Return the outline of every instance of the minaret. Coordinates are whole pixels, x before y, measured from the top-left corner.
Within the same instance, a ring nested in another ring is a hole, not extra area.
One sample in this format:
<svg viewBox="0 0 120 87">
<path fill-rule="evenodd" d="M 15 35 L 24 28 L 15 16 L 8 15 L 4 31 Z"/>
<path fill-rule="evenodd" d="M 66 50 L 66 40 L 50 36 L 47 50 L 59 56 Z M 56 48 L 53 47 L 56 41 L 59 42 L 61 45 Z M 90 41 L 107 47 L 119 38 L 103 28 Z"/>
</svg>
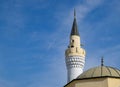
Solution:
<svg viewBox="0 0 120 87">
<path fill-rule="evenodd" d="M 70 36 L 70 40 L 69 45 L 65 52 L 65 56 L 66 64 L 67 69 L 68 81 L 69 82 L 74 79 L 78 77 L 83 71 L 84 66 L 85 62 L 85 51 L 82 47 L 81 49 L 80 37 L 77 25 L 76 18 L 76 13 L 74 9 L 74 19 L 72 28 Z"/>
</svg>

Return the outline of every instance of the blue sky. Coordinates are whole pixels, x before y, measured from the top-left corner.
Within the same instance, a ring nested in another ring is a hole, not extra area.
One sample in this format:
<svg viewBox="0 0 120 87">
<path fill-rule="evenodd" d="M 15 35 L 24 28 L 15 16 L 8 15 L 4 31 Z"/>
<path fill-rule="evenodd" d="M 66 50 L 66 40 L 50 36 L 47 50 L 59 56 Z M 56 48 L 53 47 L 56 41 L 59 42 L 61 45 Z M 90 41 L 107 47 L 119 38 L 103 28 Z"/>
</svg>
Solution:
<svg viewBox="0 0 120 87">
<path fill-rule="evenodd" d="M 89 68 L 94 67 L 100 65 L 101 56 L 104 56 L 104 64 L 107 66 L 112 66 L 120 69 L 120 0 L 58 0 L 4 0 L 0 0 L 0 87 L 61 87 L 65 85 L 67 80 L 66 72 L 66 68 L 64 58 L 64 52 L 68 45 L 70 32 L 72 27 L 73 17 L 73 12 L 74 8 L 76 9 L 78 26 L 82 44 L 84 44 L 83 48 L 85 49 L 87 54 L 86 59 L 85 70 Z"/>
</svg>

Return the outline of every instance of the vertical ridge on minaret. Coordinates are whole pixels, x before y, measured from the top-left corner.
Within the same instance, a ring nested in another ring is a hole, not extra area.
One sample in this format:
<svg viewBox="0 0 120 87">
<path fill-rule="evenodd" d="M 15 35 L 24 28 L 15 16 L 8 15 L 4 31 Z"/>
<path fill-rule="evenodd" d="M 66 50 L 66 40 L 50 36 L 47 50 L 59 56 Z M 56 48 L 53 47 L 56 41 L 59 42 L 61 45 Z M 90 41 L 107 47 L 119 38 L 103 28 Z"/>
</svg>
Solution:
<svg viewBox="0 0 120 87">
<path fill-rule="evenodd" d="M 77 25 L 76 16 L 76 12 L 74 8 L 74 19 L 71 32 L 71 35 L 78 35 L 79 37 L 79 33 Z"/>
</svg>

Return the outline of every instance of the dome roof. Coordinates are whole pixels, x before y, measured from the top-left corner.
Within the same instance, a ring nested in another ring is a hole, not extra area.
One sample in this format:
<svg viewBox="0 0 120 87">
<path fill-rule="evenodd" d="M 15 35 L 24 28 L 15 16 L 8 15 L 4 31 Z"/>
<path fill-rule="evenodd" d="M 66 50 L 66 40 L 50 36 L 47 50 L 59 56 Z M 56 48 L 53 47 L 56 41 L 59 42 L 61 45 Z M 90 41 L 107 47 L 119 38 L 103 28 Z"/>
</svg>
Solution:
<svg viewBox="0 0 120 87">
<path fill-rule="evenodd" d="M 106 66 L 97 66 L 99 67 L 92 68 L 84 72 L 76 78 L 79 79 L 88 78 L 101 77 L 106 77 L 104 76 L 109 77 L 116 77 L 120 78 L 120 70 L 117 69 L 112 67 Z"/>
</svg>

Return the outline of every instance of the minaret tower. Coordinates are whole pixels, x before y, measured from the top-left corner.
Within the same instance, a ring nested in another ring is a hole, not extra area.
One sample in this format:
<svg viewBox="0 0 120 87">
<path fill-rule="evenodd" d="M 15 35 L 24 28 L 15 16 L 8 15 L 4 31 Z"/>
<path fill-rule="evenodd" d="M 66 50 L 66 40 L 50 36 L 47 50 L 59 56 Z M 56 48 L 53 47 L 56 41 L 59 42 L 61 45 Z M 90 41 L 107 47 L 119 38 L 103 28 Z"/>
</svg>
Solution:
<svg viewBox="0 0 120 87">
<path fill-rule="evenodd" d="M 65 52 L 65 56 L 66 64 L 67 69 L 68 81 L 69 82 L 74 79 L 78 77 L 76 76 L 79 76 L 83 71 L 84 66 L 85 62 L 85 51 L 82 47 L 81 49 L 80 37 L 77 25 L 76 18 L 76 13 L 74 9 L 74 19 L 71 32 L 70 36 L 70 40 L 69 45 Z"/>
</svg>

